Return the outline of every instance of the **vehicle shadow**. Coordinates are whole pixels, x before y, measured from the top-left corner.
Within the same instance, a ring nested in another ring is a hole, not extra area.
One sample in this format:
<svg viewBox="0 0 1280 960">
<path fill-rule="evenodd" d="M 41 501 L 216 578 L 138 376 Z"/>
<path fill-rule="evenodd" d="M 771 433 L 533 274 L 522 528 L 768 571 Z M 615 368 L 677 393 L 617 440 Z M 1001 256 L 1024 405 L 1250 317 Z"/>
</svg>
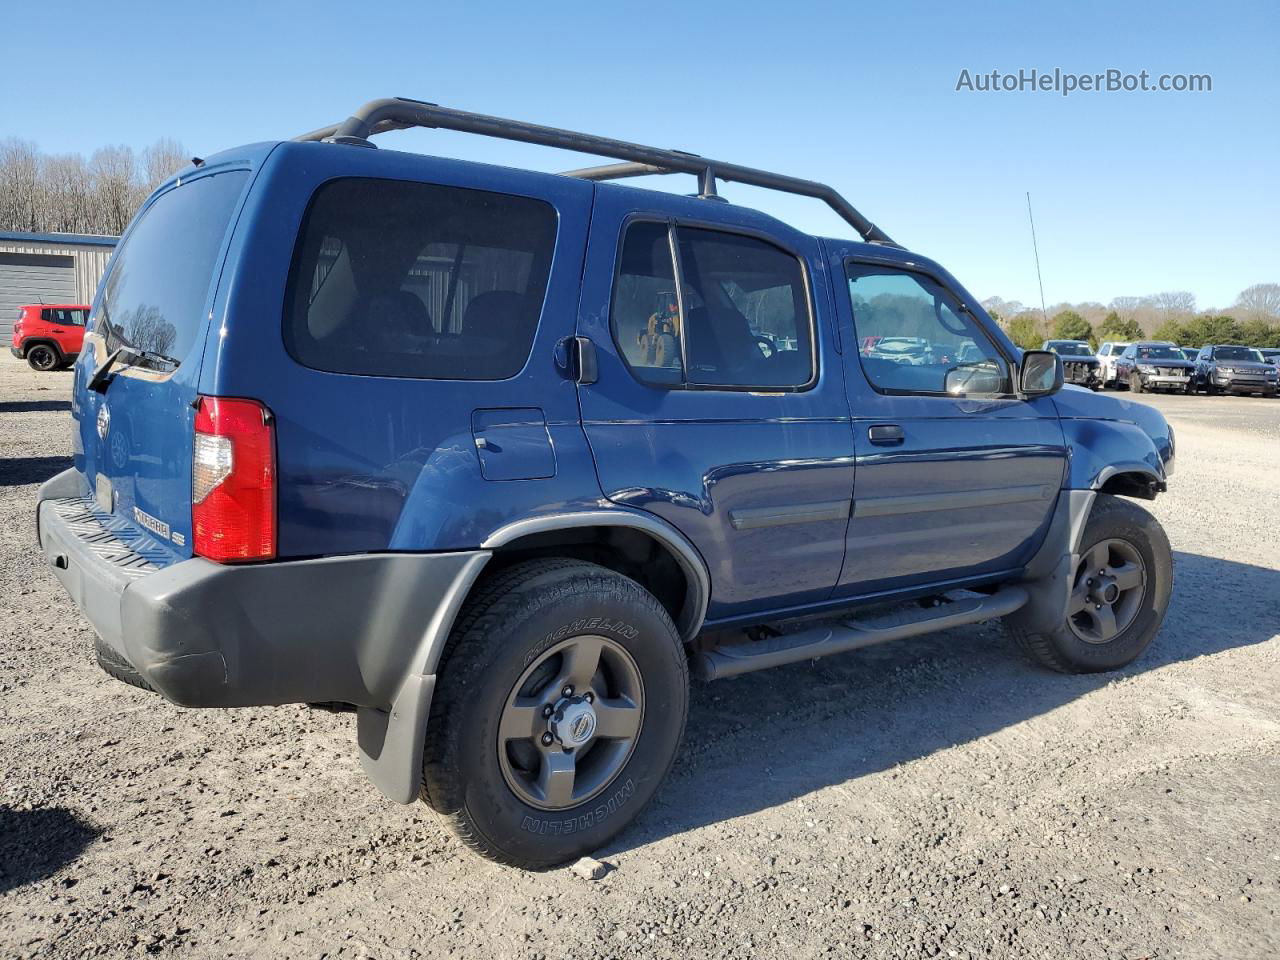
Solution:
<svg viewBox="0 0 1280 960">
<path fill-rule="evenodd" d="M 1177 551 L 1174 595 L 1164 626 L 1145 654 L 1129 667 L 1113 674 L 1061 675 L 1030 665 L 995 623 L 867 648 L 861 651 L 693 687 L 686 740 L 668 782 L 645 813 L 604 852 L 631 850 L 662 838 L 767 809 L 835 784 L 855 785 L 860 778 L 971 741 L 1060 707 L 1116 679 L 1270 640 L 1280 629 L 1273 598 L 1280 596 L 1280 571 Z"/>
<path fill-rule="evenodd" d="M 42 400 L 40 401 L 0 401 L 0 413 L 63 412 L 71 410 L 70 400 Z"/>
<path fill-rule="evenodd" d="M 41 483 L 72 465 L 72 458 L 68 456 L 47 456 L 37 457 L 0 458 L 0 487 L 17 486 Z"/>
<path fill-rule="evenodd" d="M 57 807 L 45 807 L 28 810 L 16 810 L 0 804 L 0 894 L 45 879 L 76 860 L 87 846 L 100 835 L 101 830 L 87 823 L 71 811 Z"/>
</svg>

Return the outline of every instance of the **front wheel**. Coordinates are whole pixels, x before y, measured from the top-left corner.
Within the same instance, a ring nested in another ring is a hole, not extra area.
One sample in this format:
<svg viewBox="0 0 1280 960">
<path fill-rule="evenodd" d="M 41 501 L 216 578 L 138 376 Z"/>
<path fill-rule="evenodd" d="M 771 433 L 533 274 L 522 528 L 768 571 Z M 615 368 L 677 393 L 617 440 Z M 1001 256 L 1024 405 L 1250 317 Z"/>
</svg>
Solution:
<svg viewBox="0 0 1280 960">
<path fill-rule="evenodd" d="M 1081 673 L 1113 670 L 1132 662 L 1146 649 L 1162 623 L 1171 594 L 1173 574 L 1171 548 L 1163 528 L 1147 511 L 1128 500 L 1100 493 L 1097 498 L 1085 528 L 1064 621 L 1052 633 L 1030 634 L 1010 625 L 1015 640 L 1034 661 L 1061 672 Z"/>
<path fill-rule="evenodd" d="M 447 818 L 458 837 L 482 855 L 508 865 L 539 869 L 565 862 L 601 847 L 628 824 L 657 790 L 671 766 L 683 734 L 688 704 L 687 657 L 670 616 L 654 597 L 633 580 L 595 564 L 563 559 L 540 559 L 517 564 L 481 584 L 461 614 L 449 641 L 432 705 L 424 753 L 423 799 Z"/>
<path fill-rule="evenodd" d="M 1131 391 L 1136 394 L 1141 394 L 1143 391 L 1143 386 L 1140 375 L 1135 372 L 1129 375 L 1129 387 Z"/>
</svg>

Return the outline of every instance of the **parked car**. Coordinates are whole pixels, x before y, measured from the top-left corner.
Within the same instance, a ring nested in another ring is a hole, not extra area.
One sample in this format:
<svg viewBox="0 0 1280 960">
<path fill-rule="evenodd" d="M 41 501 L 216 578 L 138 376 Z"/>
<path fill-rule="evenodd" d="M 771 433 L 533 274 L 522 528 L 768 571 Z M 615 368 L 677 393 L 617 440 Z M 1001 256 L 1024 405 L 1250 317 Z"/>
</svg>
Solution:
<svg viewBox="0 0 1280 960">
<path fill-rule="evenodd" d="M 1264 362 L 1280 368 L 1280 349 L 1266 348 L 1261 348 L 1257 351 L 1261 356 Z"/>
<path fill-rule="evenodd" d="M 1241 345 L 1206 345 L 1200 349 L 1194 368 L 1195 387 L 1211 395 L 1222 393 L 1250 393 L 1267 396 L 1276 396 L 1278 389 L 1278 372 L 1275 366 L 1266 362 L 1259 350 Z"/>
<path fill-rule="evenodd" d="M 15 357 L 26 360 L 34 370 L 49 371 L 72 365 L 80 352 L 90 307 L 86 305 L 68 304 L 32 304 L 18 307 L 18 315 L 13 324 L 10 351 Z"/>
<path fill-rule="evenodd" d="M 1114 387 L 1118 388 L 1127 386 L 1127 378 L 1117 375 L 1117 361 L 1129 345 L 1126 341 L 1105 341 L 1100 344 L 1096 355 L 1099 362 L 1099 375 L 1102 380 L 1103 387 Z"/>
<path fill-rule="evenodd" d="M 1101 365 L 1088 342 L 1072 340 L 1046 340 L 1041 348 L 1057 354 L 1063 358 L 1065 378 L 1068 383 L 1076 384 L 1096 391 L 1102 386 Z"/>
<path fill-rule="evenodd" d="M 931 362 L 931 347 L 928 341 L 919 337 L 883 336 L 875 338 L 875 343 L 864 355 L 894 362 L 915 365 L 923 365 Z"/>
<path fill-rule="evenodd" d="M 402 100 L 381 100 L 298 140 L 245 146 L 210 157 L 158 187 L 126 230 L 106 275 L 74 379 L 75 464 L 39 489 L 38 536 L 50 567 L 96 630 L 98 662 L 113 676 L 192 708 L 331 702 L 355 705 L 361 763 L 381 792 L 403 804 L 421 798 L 445 815 L 468 846 L 503 863 L 543 868 L 605 844 L 653 797 L 676 755 L 688 713 L 688 673 L 710 680 L 999 617 L 1035 661 L 1067 673 L 1112 670 L 1136 659 L 1157 634 L 1171 594 L 1171 548 L 1158 522 L 1133 501 L 1163 492 L 1174 463 L 1174 433 L 1154 407 L 1062 388 L 1062 359 L 1043 351 L 1021 352 L 942 266 L 900 247 L 828 186 L 691 155 Z M 370 148 L 374 131 L 411 126 L 449 129 L 606 155 L 622 163 L 557 175 Z M 719 178 L 824 198 L 862 239 L 817 239 L 753 209 L 711 200 Z M 914 337 L 971 360 L 915 364 L 846 348 L 870 338 Z M 608 183 L 647 165 L 700 177 L 697 197 Z M 765 330 L 798 346 L 766 355 L 758 343 Z M 135 424 L 124 458 L 111 453 L 120 422 Z"/>
<path fill-rule="evenodd" d="M 1127 379 L 1131 392 L 1155 391 L 1191 393 L 1194 364 L 1184 358 L 1178 348 L 1171 343 L 1159 341 L 1146 341 L 1131 344 L 1122 352 L 1119 370 Z"/>
</svg>

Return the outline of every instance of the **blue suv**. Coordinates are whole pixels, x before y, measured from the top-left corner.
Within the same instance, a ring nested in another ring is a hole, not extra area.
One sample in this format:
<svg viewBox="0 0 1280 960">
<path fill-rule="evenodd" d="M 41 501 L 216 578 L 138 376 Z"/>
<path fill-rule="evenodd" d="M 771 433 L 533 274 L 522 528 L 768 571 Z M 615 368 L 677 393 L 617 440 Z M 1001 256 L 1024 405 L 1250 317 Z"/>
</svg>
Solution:
<svg viewBox="0 0 1280 960">
<path fill-rule="evenodd" d="M 651 799 L 676 755 L 686 721 L 689 673 L 709 680 L 999 617 L 1034 660 L 1060 671 L 1114 670 L 1138 657 L 1159 629 L 1173 585 L 1170 546 L 1158 522 L 1131 501 L 1163 492 L 1173 464 L 1174 434 L 1154 408 L 1066 386 L 1055 354 L 1019 350 L 944 268 L 897 245 L 827 185 L 677 152 L 392 98 L 368 104 L 347 120 L 287 142 L 254 144 L 197 161 L 154 192 L 124 235 L 98 293 L 73 382 L 74 466 L 40 488 L 37 533 L 51 568 L 98 633 L 97 660 L 113 676 L 193 708 L 336 702 L 355 707 L 362 765 L 392 801 L 426 800 L 481 854 L 533 869 L 562 862 L 603 845 Z M 371 135 L 411 126 L 443 128 L 591 153 L 619 162 L 558 176 L 371 148 Z M 816 238 L 718 196 L 722 180 L 822 199 L 862 240 Z M 693 174 L 696 196 L 631 188 L 613 181 L 645 174 Z"/>
</svg>

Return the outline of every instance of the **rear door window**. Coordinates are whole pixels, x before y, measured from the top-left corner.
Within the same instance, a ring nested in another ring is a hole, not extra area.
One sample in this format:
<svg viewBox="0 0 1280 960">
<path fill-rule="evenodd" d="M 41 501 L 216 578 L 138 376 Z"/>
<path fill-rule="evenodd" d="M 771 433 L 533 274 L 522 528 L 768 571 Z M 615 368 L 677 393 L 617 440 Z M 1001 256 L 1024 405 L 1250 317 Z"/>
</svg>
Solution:
<svg viewBox="0 0 1280 960">
<path fill-rule="evenodd" d="M 801 260 L 779 247 L 755 237 L 707 229 L 636 220 L 626 229 L 611 314 L 616 342 L 636 378 L 648 384 L 694 388 L 801 389 L 814 382 L 813 335 L 807 285 Z"/>
<path fill-rule="evenodd" d="M 249 172 L 237 170 L 194 178 L 161 194 L 143 213 L 113 257 L 96 327 L 109 351 L 126 346 L 171 358 L 175 364 L 185 359 L 200 336 L 205 318 L 205 305 L 217 266 L 217 257 Z"/>
<path fill-rule="evenodd" d="M 291 270 L 284 322 L 284 338 L 291 355 L 308 367 L 338 373 L 446 380 L 498 380 L 515 376 L 527 361 L 542 309 L 554 248 L 557 220 L 555 210 L 545 201 L 472 189 L 391 180 L 351 178 L 330 182 L 318 190 L 304 219 Z"/>
</svg>

